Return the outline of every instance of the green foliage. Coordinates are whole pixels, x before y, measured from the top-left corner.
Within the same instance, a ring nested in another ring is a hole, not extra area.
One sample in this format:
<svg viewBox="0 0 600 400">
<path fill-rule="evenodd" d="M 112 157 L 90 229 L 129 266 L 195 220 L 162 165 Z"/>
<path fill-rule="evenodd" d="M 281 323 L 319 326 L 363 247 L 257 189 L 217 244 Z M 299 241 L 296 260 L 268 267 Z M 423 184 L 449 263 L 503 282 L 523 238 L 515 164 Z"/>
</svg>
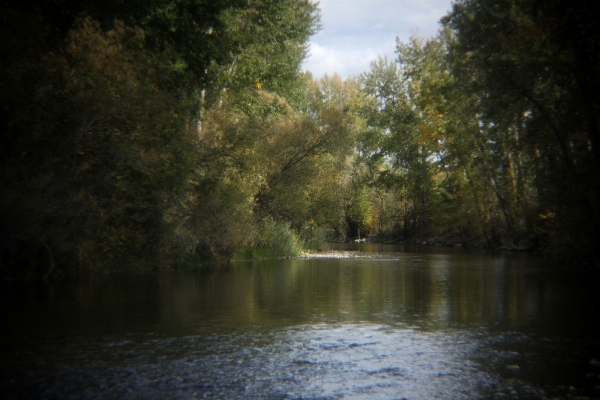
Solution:
<svg viewBox="0 0 600 400">
<path fill-rule="evenodd" d="M 548 245 L 571 246 L 585 253 L 600 235 L 600 181 L 597 175 L 600 160 L 598 31 L 587 5 L 579 1 L 566 8 L 562 1 L 457 1 L 438 36 L 427 40 L 412 37 L 408 43 L 397 42 L 397 60 L 379 59 L 360 77 L 343 80 L 335 74 L 317 79 L 300 71 L 309 36 L 318 29 L 317 5 L 307 0 L 146 0 L 138 2 L 70 2 L 35 0 L 26 4 L 6 0 L 0 18 L 0 132 L 4 138 L 0 146 L 0 221 L 11 215 L 16 222 L 0 227 L 2 270 L 14 276 L 32 275 L 15 269 L 21 259 L 33 269 L 26 247 L 38 242 L 38 253 L 51 254 L 59 263 L 97 268 L 155 264 L 177 266 L 214 261 L 294 255 L 323 243 L 325 230 L 333 230 L 341 240 L 359 233 L 421 236 L 452 232 L 483 238 L 491 245 L 515 242 L 535 233 Z"/>
<path fill-rule="evenodd" d="M 20 73 L 34 77 L 36 84 L 30 92 L 14 87 L 14 92 L 23 96 L 23 107 L 11 99 L 2 99 L 14 111 L 5 127 L 9 140 L 3 149 L 3 182 L 10 195 L 3 197 L 2 211 L 25 216 L 26 222 L 23 229 L 47 238 L 52 247 L 64 250 L 59 253 L 97 265 L 119 260 L 155 258 L 161 230 L 161 206 L 167 201 L 173 186 L 183 181 L 186 164 L 181 142 L 185 133 L 182 127 L 187 104 L 158 89 L 170 76 L 170 72 L 144 53 L 142 32 L 118 24 L 114 30 L 104 34 L 98 23 L 85 19 L 71 32 L 65 52 L 48 54 Z M 23 173 L 32 180 L 22 182 Z M 34 106 L 24 106 L 27 101 Z"/>
<path fill-rule="evenodd" d="M 296 151 L 286 149 L 298 129 L 311 124 L 295 115 L 288 102 L 274 92 L 290 94 L 305 90 L 306 78 L 297 70 L 305 54 L 305 42 L 317 26 L 316 7 L 309 2 L 282 1 L 257 2 L 150 1 L 139 3 L 135 11 L 119 2 L 102 6 L 84 2 L 65 10 L 62 19 L 53 13 L 51 4 L 40 0 L 35 7 L 13 6 L 2 18 L 8 23 L 9 19 L 37 21 L 38 31 L 17 38 L 8 34 L 11 24 L 1 27 L 8 51 L 2 56 L 1 107 L 0 127 L 6 140 L 2 143 L 1 182 L 6 194 L 0 201 L 0 215 L 18 215 L 19 227 L 1 235 L 9 237 L 43 237 L 61 265 L 112 268 L 125 265 L 179 265 L 210 260 L 227 260 L 236 249 L 253 243 L 253 232 L 262 219 L 255 215 L 258 194 Z M 268 245 L 284 255 L 296 251 L 296 237 L 285 224 L 274 221 L 272 232 Z M 125 16 L 138 27 L 111 20 L 111 16 Z M 270 150 L 284 154 L 275 165 L 270 161 Z M 104 26 L 92 18 L 75 19 L 86 14 L 106 22 Z M 257 81 L 270 91 L 257 90 Z M 285 127 L 286 134 L 279 135 L 278 127 Z M 44 35 L 47 30 L 57 33 L 53 36 Z"/>
<path fill-rule="evenodd" d="M 453 12 L 444 19 L 455 36 L 450 51 L 453 71 L 462 88 L 477 99 L 476 111 L 483 128 L 477 136 L 477 145 L 481 151 L 480 162 L 488 165 L 483 170 L 490 181 L 508 231 L 518 229 L 519 224 L 538 231 L 556 244 L 560 242 L 583 250 L 599 238 L 597 214 L 599 181 L 597 175 L 598 106 L 597 95 L 599 65 L 597 55 L 598 45 L 597 20 L 592 17 L 587 2 L 577 2 L 568 5 L 559 1 L 539 2 L 462 1 L 455 4 Z"/>
<path fill-rule="evenodd" d="M 598 75 L 597 36 L 590 28 L 598 23 L 589 19 L 587 4 L 577 3 L 566 9 L 562 2 L 466 1 L 455 2 L 453 11 L 444 19 L 445 27 L 437 37 L 427 40 L 416 38 L 397 45 L 398 65 L 382 59 L 372 63 L 371 70 L 360 77 L 361 90 L 367 98 L 354 109 L 360 119 L 354 182 L 349 218 L 352 223 L 379 232 L 396 228 L 404 235 L 432 235 L 449 232 L 482 237 L 490 245 L 511 245 L 534 234 L 542 237 L 546 244 L 567 246 L 586 252 L 599 237 L 597 211 L 600 202 L 597 157 L 598 123 L 596 91 Z"/>
<path fill-rule="evenodd" d="M 299 67 L 306 55 L 308 38 L 318 29 L 318 18 L 316 6 L 308 0 L 262 0 L 250 2 L 235 0 L 201 1 L 178 0 L 174 1 L 159 1 L 149 9 L 147 16 L 140 22 L 149 33 L 149 42 L 157 49 L 170 48 L 196 78 L 197 82 L 206 92 L 205 102 L 207 109 L 221 100 L 225 91 L 241 92 L 256 86 L 256 82 L 260 82 L 263 88 L 288 99 L 291 104 L 298 105 L 301 100 L 303 80 L 299 73 Z M 183 86 L 184 91 L 191 88 Z"/>
<path fill-rule="evenodd" d="M 304 246 L 302 241 L 296 233 L 291 229 L 290 224 L 284 221 L 276 221 L 269 216 L 261 221 L 255 226 L 251 243 L 242 247 L 233 254 L 232 260 L 245 260 L 260 259 L 282 257 L 299 256 L 304 250 Z"/>
<path fill-rule="evenodd" d="M 278 256 L 295 256 L 300 254 L 303 249 L 301 242 L 297 235 L 293 232 L 288 223 L 281 221 L 275 221 L 271 218 L 265 218 L 259 225 L 254 239 L 255 247 L 269 250 Z"/>
</svg>

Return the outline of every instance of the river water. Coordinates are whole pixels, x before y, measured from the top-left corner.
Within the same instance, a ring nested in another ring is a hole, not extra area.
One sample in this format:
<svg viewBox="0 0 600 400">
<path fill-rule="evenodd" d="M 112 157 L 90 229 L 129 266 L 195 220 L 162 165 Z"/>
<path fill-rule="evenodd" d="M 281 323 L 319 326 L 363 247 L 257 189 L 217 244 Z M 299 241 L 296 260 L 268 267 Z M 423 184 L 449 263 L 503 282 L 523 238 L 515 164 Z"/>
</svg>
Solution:
<svg viewBox="0 0 600 400">
<path fill-rule="evenodd" d="M 292 259 L 236 263 L 212 270 L 80 275 L 63 277 L 53 285 L 3 285 L 0 307 L 0 399 L 189 399 L 200 398 L 333 399 L 600 398 L 600 306 L 599 281 L 592 277 L 553 270 L 535 256 L 457 249 L 421 248 L 363 244 L 338 246 L 337 250 L 359 250 L 373 254 L 372 258 Z"/>
</svg>

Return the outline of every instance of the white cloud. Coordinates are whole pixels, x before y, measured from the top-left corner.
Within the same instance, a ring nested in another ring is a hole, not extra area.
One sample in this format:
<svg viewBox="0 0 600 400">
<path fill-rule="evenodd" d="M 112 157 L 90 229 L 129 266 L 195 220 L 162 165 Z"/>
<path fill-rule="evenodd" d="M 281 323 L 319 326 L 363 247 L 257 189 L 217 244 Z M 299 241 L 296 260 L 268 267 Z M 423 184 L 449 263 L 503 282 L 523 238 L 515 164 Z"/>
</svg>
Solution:
<svg viewBox="0 0 600 400">
<path fill-rule="evenodd" d="M 336 71 L 341 77 L 345 78 L 351 75 L 357 75 L 369 69 L 369 65 L 371 61 L 376 59 L 381 55 L 388 55 L 388 58 L 394 58 L 395 41 L 393 41 L 377 48 L 335 48 L 322 46 L 316 42 L 311 42 L 308 60 L 304 64 L 305 69 L 310 70 L 315 77 L 320 77 L 326 73 L 332 76 Z"/>
<path fill-rule="evenodd" d="M 338 72 L 342 77 L 359 74 L 369 69 L 369 63 L 380 55 L 394 59 L 395 41 L 397 37 L 406 42 L 413 32 L 421 36 L 432 36 L 437 32 L 439 19 L 451 9 L 451 0 L 320 0 L 322 30 L 311 39 L 309 57 L 305 62 L 304 68 L 310 70 L 316 76 Z"/>
</svg>

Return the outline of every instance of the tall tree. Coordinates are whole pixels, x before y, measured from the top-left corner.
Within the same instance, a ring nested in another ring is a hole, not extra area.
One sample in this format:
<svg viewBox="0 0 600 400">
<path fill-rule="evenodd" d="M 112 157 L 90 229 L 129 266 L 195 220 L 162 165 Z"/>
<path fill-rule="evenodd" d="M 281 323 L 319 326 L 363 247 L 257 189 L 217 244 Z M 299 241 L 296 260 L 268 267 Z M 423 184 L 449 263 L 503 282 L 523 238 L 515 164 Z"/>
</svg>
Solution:
<svg viewBox="0 0 600 400">
<path fill-rule="evenodd" d="M 5 139 L 0 148 L 1 184 L 7 194 L 0 199 L 1 234 L 21 242 L 44 236 L 58 260 L 108 266 L 131 260 L 172 263 L 201 254 L 226 256 L 245 241 L 246 226 L 253 221 L 255 195 L 271 171 L 267 154 L 256 154 L 270 149 L 262 144 L 275 137 L 276 127 L 287 127 L 287 139 L 308 124 L 293 113 L 289 103 L 300 105 L 307 81 L 298 69 L 306 51 L 306 42 L 318 23 L 316 6 L 312 2 L 284 0 L 232 1 L 151 0 L 138 2 L 42 1 L 24 4 L 4 0 L 2 17 L 2 73 L 0 100 L 0 129 Z M 199 141 L 197 121 L 208 123 Z M 18 221 L 3 223 L 8 214 L 18 216 Z M 20 25 L 24 20 L 32 30 Z"/>
<path fill-rule="evenodd" d="M 545 225 L 549 239 L 586 248 L 599 237 L 598 224 L 599 180 L 594 171 L 598 170 L 598 94 L 596 90 L 599 75 L 597 21 L 587 2 L 495 1 L 484 1 L 462 1 L 455 3 L 453 11 L 443 20 L 456 36 L 451 52 L 455 76 L 479 99 L 482 120 L 486 121 L 490 131 L 515 140 L 511 142 L 535 161 L 536 169 L 536 181 L 540 205 L 538 222 Z M 517 193 L 522 192 L 522 179 L 516 176 Z M 519 163 L 518 157 L 507 161 Z M 511 140 L 504 140 L 502 144 L 509 144 Z"/>
</svg>

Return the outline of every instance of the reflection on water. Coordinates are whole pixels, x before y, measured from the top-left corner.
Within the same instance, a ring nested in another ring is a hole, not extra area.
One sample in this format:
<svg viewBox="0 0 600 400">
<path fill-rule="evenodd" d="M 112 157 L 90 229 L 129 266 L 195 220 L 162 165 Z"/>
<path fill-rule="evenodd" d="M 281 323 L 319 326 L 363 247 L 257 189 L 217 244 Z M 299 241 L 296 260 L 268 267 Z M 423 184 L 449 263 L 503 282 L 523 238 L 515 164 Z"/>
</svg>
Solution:
<svg viewBox="0 0 600 400">
<path fill-rule="evenodd" d="M 460 398 L 487 397 L 600 396 L 600 339 L 595 328 L 599 319 L 597 283 L 546 270 L 542 262 L 527 256 L 503 255 L 454 249 L 429 249 L 425 251 L 383 245 L 360 245 L 362 251 L 384 254 L 377 258 L 333 259 L 295 259 L 240 263 L 209 272 L 171 272 L 86 276 L 63 280 L 53 287 L 50 299 L 32 295 L 36 290 L 2 286 L 0 345 L 0 398 L 200 398 L 204 397 L 343 398 Z"/>
</svg>

